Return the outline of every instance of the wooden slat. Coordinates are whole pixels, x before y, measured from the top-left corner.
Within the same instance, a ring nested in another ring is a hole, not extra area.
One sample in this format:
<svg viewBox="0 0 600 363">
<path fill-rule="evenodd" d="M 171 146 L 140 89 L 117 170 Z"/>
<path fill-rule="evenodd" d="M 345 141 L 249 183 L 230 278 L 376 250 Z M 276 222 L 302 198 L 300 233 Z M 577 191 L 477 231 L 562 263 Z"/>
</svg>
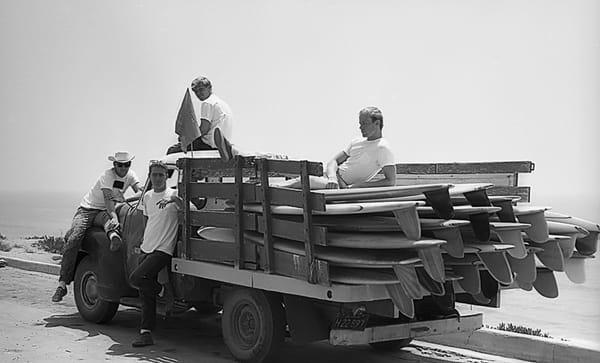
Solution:
<svg viewBox="0 0 600 363">
<path fill-rule="evenodd" d="M 236 216 L 235 212 L 231 211 L 207 210 L 203 210 L 199 211 L 190 211 L 188 223 L 193 226 L 209 226 L 229 228 L 235 228 L 236 222 Z M 256 230 L 256 214 L 252 213 L 244 213 L 244 228 L 252 230 Z"/>
<path fill-rule="evenodd" d="M 515 173 L 505 173 L 491 174 L 486 174 L 396 174 L 396 185 L 436 184 L 443 183 L 459 184 L 462 183 L 491 183 L 495 185 L 502 185 L 509 186 L 516 185 Z"/>
<path fill-rule="evenodd" d="M 183 169 L 182 184 L 180 184 L 178 188 L 178 192 L 180 196 L 184 202 L 183 206 L 182 221 L 182 248 L 178 251 L 180 251 L 180 258 L 186 259 L 190 254 L 190 246 L 189 239 L 191 235 L 191 227 L 189 222 L 190 210 L 190 195 L 189 191 L 190 179 L 190 172 L 189 163 L 185 162 L 183 165 Z"/>
<path fill-rule="evenodd" d="M 189 198 L 198 197 L 216 197 L 224 199 L 234 199 L 239 187 L 238 183 L 195 183 L 188 183 L 189 187 L 187 191 L 191 194 Z M 243 185 L 243 189 L 244 201 L 248 202 L 252 202 L 256 201 L 255 185 L 253 184 L 240 182 L 240 185 Z"/>
<path fill-rule="evenodd" d="M 495 186 L 487 190 L 487 194 L 490 196 L 502 195 L 505 196 L 521 196 L 520 202 L 530 202 L 530 192 L 531 188 L 528 186 Z"/>
<path fill-rule="evenodd" d="M 308 168 L 308 162 L 303 160 L 301 174 L 302 194 L 302 199 L 304 203 L 303 208 L 303 218 L 304 240 L 306 260 L 308 275 L 308 282 L 313 284 L 317 283 L 318 275 L 317 277 L 314 253 L 314 249 L 312 235 L 312 209 L 310 193 L 310 186 Z"/>
<path fill-rule="evenodd" d="M 195 238 L 190 238 L 190 254 L 187 259 L 201 261 L 223 263 L 235 266 L 237 254 L 238 255 L 236 243 L 213 241 Z M 253 244 L 247 242 L 244 246 L 244 254 L 245 258 L 243 266 L 251 263 L 257 264 L 256 250 Z"/>
<path fill-rule="evenodd" d="M 273 251 L 272 221 L 271 210 L 271 200 L 268 171 L 269 171 L 269 164 L 265 159 L 257 160 L 258 169 L 260 176 L 261 184 L 260 188 L 261 192 L 259 194 L 262 200 L 263 216 L 260 220 L 259 230 L 262 228 L 264 248 L 264 265 L 263 270 L 267 273 L 271 273 L 273 269 L 273 262 L 274 258 Z"/>
<path fill-rule="evenodd" d="M 302 208 L 304 204 L 302 197 L 302 190 L 289 188 L 285 188 L 271 187 L 269 192 L 271 203 L 277 205 L 287 205 Z M 317 193 L 309 193 L 311 200 L 311 206 L 313 210 L 324 211 L 326 207 L 325 195 Z M 257 197 L 262 203 L 262 196 L 258 193 Z"/>
<path fill-rule="evenodd" d="M 267 160 L 269 170 L 276 173 L 289 174 L 293 174 L 297 175 L 301 174 L 305 164 L 309 175 L 323 176 L 323 168 L 322 163 L 316 162 L 289 160 L 284 160 L 264 159 Z"/>
<path fill-rule="evenodd" d="M 235 266 L 239 269 L 244 267 L 243 261 L 245 260 L 244 255 L 244 215 L 243 207 L 244 197 L 244 185 L 242 182 L 242 172 L 244 160 L 241 156 L 236 156 L 235 161 L 235 184 L 237 187 L 235 190 L 236 192 L 234 197 L 236 205 L 235 206 L 235 218 L 236 224 L 234 228 L 236 240 L 235 249 L 236 253 Z"/>
<path fill-rule="evenodd" d="M 304 226 L 303 222 L 297 222 L 285 219 L 276 218 L 272 218 L 272 234 L 275 236 L 301 242 L 304 242 Z M 313 243 L 317 245 L 326 245 L 326 238 L 327 228 L 313 225 L 311 234 Z M 258 215 L 257 231 L 263 234 L 263 217 Z"/>
<path fill-rule="evenodd" d="M 274 250 L 274 263 L 272 266 L 272 272 L 280 275 L 308 280 L 310 275 L 307 269 L 308 265 L 305 256 Z M 326 285 L 330 283 L 329 276 L 329 267 L 327 261 L 316 260 L 316 283 Z M 265 249 L 262 247 L 258 247 L 259 261 L 260 268 L 265 268 L 264 260 Z"/>
<path fill-rule="evenodd" d="M 530 161 L 505 161 L 503 162 L 476 162 L 454 163 L 405 163 L 396 165 L 397 173 L 400 174 L 469 174 L 492 173 L 531 173 L 534 169 L 534 163 Z"/>
</svg>

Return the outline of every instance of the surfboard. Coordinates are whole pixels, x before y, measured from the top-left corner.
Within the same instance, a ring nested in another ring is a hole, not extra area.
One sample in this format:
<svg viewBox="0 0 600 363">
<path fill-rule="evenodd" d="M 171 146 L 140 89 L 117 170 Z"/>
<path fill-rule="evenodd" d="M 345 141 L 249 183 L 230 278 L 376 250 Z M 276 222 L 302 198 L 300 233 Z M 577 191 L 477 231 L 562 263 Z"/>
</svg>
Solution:
<svg viewBox="0 0 600 363">
<path fill-rule="evenodd" d="M 579 226 L 570 224 L 552 221 L 547 221 L 549 233 L 555 235 L 574 235 L 575 238 L 581 238 L 585 237 L 589 235 L 589 231 Z"/>
<path fill-rule="evenodd" d="M 456 218 L 468 218 L 471 224 L 471 228 L 477 239 L 481 241 L 488 241 L 490 237 L 489 215 L 500 210 L 500 208 L 486 206 L 482 207 L 464 206 L 458 206 L 454 209 Z M 435 216 L 431 208 L 426 206 L 420 206 L 416 208 L 420 217 L 426 217 L 424 218 Z"/>
<path fill-rule="evenodd" d="M 439 247 L 447 242 L 443 240 L 427 239 L 415 240 L 408 238 L 404 233 L 398 232 L 355 232 L 351 233 L 345 232 L 327 232 L 327 246 L 351 248 L 386 249 L 418 249 L 434 247 Z"/>
<path fill-rule="evenodd" d="M 359 200 L 376 199 L 382 199 L 412 196 L 424 194 L 427 201 L 437 212 L 443 219 L 450 219 L 453 215 L 453 210 L 448 191 L 450 184 L 424 184 L 420 185 L 396 186 L 369 188 L 325 189 L 312 191 L 312 193 L 321 193 L 328 203 L 335 202 L 350 202 Z"/>
<path fill-rule="evenodd" d="M 526 257 L 527 253 L 524 241 L 521 232 L 529 228 L 530 224 L 520 223 L 498 222 L 490 222 L 491 231 L 492 231 L 494 239 L 498 239 L 500 242 L 513 245 L 515 247 L 507 252 L 509 255 L 517 259 Z"/>
<path fill-rule="evenodd" d="M 326 204 L 326 211 L 313 211 L 313 214 L 318 215 L 339 215 L 360 214 L 364 214 L 384 212 L 390 212 L 396 210 L 401 210 L 411 208 L 423 203 L 416 201 L 414 202 L 373 202 L 357 203 L 335 204 Z M 271 214 L 296 215 L 303 215 L 303 208 L 281 205 L 273 205 L 271 208 Z M 263 213 L 263 209 L 262 204 L 255 204 L 249 203 L 244 205 L 244 211 Z"/>
<path fill-rule="evenodd" d="M 583 237 L 578 237 L 575 244 L 577 251 L 584 255 L 592 255 L 597 252 L 598 246 L 598 238 L 600 234 L 600 224 L 595 223 L 590 221 L 565 214 L 550 211 L 546 211 L 545 216 L 548 221 L 557 222 L 574 225 L 585 229 L 588 231 L 588 235 Z"/>
</svg>

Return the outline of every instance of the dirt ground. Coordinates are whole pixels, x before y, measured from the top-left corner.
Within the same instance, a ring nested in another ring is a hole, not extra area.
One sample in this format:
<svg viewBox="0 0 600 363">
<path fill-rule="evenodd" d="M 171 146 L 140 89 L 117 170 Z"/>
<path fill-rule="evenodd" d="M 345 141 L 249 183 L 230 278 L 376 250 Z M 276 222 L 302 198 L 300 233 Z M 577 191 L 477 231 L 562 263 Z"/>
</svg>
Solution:
<svg viewBox="0 0 600 363">
<path fill-rule="evenodd" d="M 135 337 L 139 320 L 139 313 L 136 309 L 121 307 L 115 318 L 108 324 L 98 325 L 85 322 L 79 315 L 75 306 L 71 290 L 62 303 L 51 303 L 50 298 L 56 285 L 56 276 L 4 267 L 0 271 L 0 360 L 8 362 L 49 362 L 81 361 L 90 362 L 123 361 L 143 361 L 160 363 L 183 362 L 234 362 L 222 339 L 218 318 L 201 319 L 193 310 L 181 316 L 159 321 L 155 337 L 156 345 L 144 348 L 131 348 L 131 342 Z M 418 342 L 398 352 L 385 354 L 372 351 L 368 346 L 344 347 L 334 347 L 322 342 L 299 346 L 286 341 L 283 351 L 282 362 L 338 362 L 353 363 L 366 362 L 373 363 L 396 362 L 455 362 L 464 363 L 519 362 L 515 360 L 431 344 Z"/>
</svg>

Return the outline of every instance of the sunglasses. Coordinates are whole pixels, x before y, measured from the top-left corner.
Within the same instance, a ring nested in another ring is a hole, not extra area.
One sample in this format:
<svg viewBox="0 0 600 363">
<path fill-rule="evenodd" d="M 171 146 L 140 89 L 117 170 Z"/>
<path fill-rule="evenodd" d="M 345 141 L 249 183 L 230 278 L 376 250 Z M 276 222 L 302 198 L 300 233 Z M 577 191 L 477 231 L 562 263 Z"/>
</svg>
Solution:
<svg viewBox="0 0 600 363">
<path fill-rule="evenodd" d="M 115 165 L 118 167 L 124 167 L 129 168 L 131 166 L 131 162 L 122 163 L 118 162 L 115 162 Z"/>
</svg>

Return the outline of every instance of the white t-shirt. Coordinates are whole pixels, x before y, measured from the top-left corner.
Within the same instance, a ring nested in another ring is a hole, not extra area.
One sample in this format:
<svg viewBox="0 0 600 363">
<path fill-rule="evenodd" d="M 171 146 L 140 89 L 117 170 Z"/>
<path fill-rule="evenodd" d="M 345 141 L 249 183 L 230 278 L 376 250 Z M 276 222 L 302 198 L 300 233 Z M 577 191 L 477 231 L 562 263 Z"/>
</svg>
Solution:
<svg viewBox="0 0 600 363">
<path fill-rule="evenodd" d="M 384 166 L 395 165 L 395 159 L 387 140 L 381 138 L 370 141 L 365 138 L 359 138 L 352 141 L 348 147 L 344 151 L 348 156 L 347 160 L 338 167 L 338 172 L 343 180 L 349 185 L 366 182 L 375 176 Z"/>
<path fill-rule="evenodd" d="M 113 168 L 107 170 L 102 174 L 93 187 L 81 201 L 80 206 L 85 208 L 105 210 L 106 208 L 102 189 L 111 189 L 114 197 L 123 197 L 124 194 L 128 187 L 132 187 L 140 182 L 134 171 L 130 169 L 124 177 L 119 177 Z"/>
<path fill-rule="evenodd" d="M 211 126 L 207 133 L 201 137 L 203 142 L 216 148 L 214 141 L 214 129 L 218 127 L 225 138 L 232 143 L 232 129 L 233 117 L 230 107 L 225 102 L 212 93 L 206 100 L 200 101 L 197 96 L 192 98 L 192 101 L 196 114 L 199 125 L 202 119 L 210 120 Z"/>
<path fill-rule="evenodd" d="M 168 203 L 165 208 L 159 210 L 158 202 L 162 199 L 170 199 L 171 195 L 176 194 L 176 190 L 168 188 L 164 192 L 157 193 L 152 190 L 145 193 L 141 203 L 138 206 L 148 218 L 144 232 L 143 240 L 140 249 L 145 253 L 151 253 L 157 250 L 172 255 L 176 244 L 178 223 L 177 203 Z"/>
</svg>

